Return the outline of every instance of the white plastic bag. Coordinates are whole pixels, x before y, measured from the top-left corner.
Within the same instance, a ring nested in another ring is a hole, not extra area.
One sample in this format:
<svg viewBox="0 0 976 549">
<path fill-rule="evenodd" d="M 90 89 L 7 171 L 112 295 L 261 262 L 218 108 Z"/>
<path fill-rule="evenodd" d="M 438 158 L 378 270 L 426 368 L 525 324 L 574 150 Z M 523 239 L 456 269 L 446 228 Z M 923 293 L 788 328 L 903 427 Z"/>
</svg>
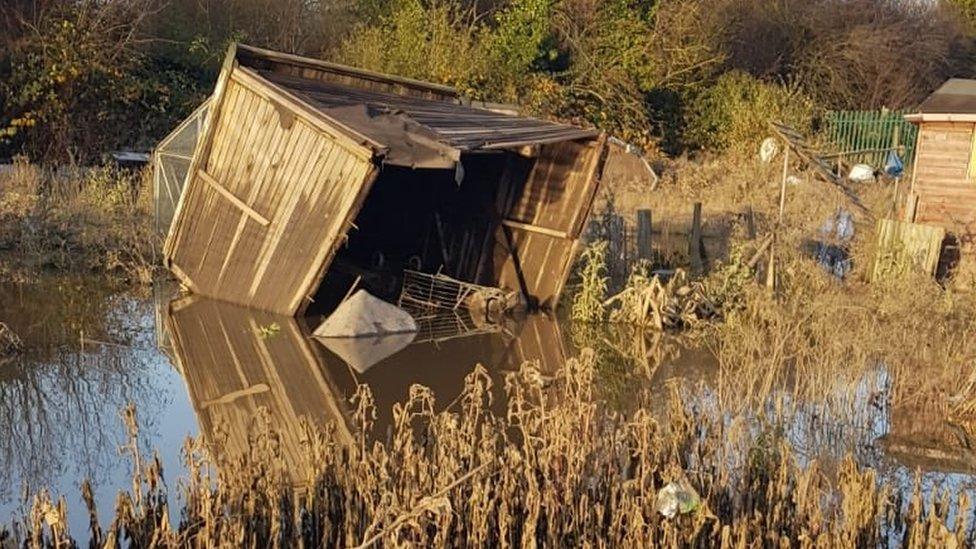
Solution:
<svg viewBox="0 0 976 549">
<path fill-rule="evenodd" d="M 672 482 L 667 485 L 658 492 L 656 500 L 656 508 L 659 513 L 667 518 L 672 518 L 678 514 L 686 514 L 699 509 L 701 506 L 701 501 L 700 497 L 697 493 L 685 480 L 681 482 Z"/>
</svg>

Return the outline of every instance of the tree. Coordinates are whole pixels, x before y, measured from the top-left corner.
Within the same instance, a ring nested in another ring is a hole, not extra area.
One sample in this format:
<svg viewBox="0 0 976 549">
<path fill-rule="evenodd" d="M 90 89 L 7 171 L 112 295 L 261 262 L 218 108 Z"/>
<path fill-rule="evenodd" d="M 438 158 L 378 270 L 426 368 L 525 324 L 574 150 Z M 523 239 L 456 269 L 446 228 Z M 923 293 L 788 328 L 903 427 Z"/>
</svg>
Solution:
<svg viewBox="0 0 976 549">
<path fill-rule="evenodd" d="M 114 148 L 141 145 L 150 128 L 182 114 L 180 101 L 194 86 L 183 71 L 169 71 L 165 65 L 151 63 L 139 47 L 144 43 L 143 26 L 160 7 L 158 0 L 118 0 L 111 2 L 85 0 L 54 5 L 36 14 L 34 20 L 19 18 L 18 28 L 21 39 L 6 55 L 0 89 L 4 102 L 0 123 L 4 139 L 0 146 L 10 153 L 21 152 L 42 161 L 91 161 Z"/>
</svg>

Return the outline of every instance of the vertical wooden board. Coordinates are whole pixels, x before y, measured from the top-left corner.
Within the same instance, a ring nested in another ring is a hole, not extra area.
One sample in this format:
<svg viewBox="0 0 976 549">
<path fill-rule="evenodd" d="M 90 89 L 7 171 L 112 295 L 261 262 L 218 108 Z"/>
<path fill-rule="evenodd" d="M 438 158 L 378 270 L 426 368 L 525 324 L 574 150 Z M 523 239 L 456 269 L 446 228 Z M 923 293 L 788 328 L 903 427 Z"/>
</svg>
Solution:
<svg viewBox="0 0 976 549">
<path fill-rule="evenodd" d="M 303 154 L 307 155 L 308 151 L 300 147 L 302 140 L 306 138 L 306 128 L 292 128 L 286 129 L 277 123 L 278 114 L 270 114 L 272 123 L 278 125 L 267 132 L 273 134 L 268 141 L 264 162 L 250 178 L 252 182 L 247 194 L 247 202 L 257 205 L 273 219 L 281 218 L 278 212 L 282 197 L 288 192 L 290 185 L 275 183 L 285 176 L 280 169 L 290 167 Z M 269 230 L 242 219 L 239 229 L 241 237 L 226 259 L 226 265 L 220 276 L 220 282 L 227 280 L 248 280 L 252 278 L 257 269 L 256 258 L 264 246 Z"/>
<path fill-rule="evenodd" d="M 181 245 L 184 224 L 188 219 L 192 219 L 192 215 L 186 212 L 187 198 L 190 193 L 186 191 L 193 187 L 196 180 L 195 173 L 210 154 L 212 148 L 214 131 L 221 118 L 220 111 L 226 97 L 226 86 L 237 63 L 237 45 L 233 42 L 229 47 L 224 59 L 213 93 L 208 101 L 206 123 L 201 125 L 201 130 L 196 144 L 185 184 L 187 188 L 180 196 L 172 225 L 163 246 L 164 261 L 183 283 L 193 289 L 196 283 L 173 261 L 176 249 Z M 200 182 L 196 182 L 196 186 L 200 187 Z"/>
<path fill-rule="evenodd" d="M 599 169 L 605 148 L 605 138 L 596 140 L 563 142 L 543 146 L 534 166 L 521 189 L 513 199 L 504 217 L 508 221 L 515 222 L 523 226 L 503 226 L 498 230 L 494 260 L 494 283 L 505 288 L 526 290 L 543 308 L 554 308 L 571 269 L 578 241 L 599 185 Z"/>
<path fill-rule="evenodd" d="M 289 287 L 293 287 L 300 290 L 288 296 L 291 301 L 291 306 L 301 309 L 311 303 L 307 299 L 320 283 L 328 266 L 341 246 L 345 245 L 345 234 L 351 229 L 355 214 L 359 211 L 375 177 L 376 172 L 372 166 L 343 154 L 344 159 L 334 161 L 331 166 L 323 167 L 328 175 L 323 178 L 323 184 L 318 191 L 321 197 L 309 202 L 308 214 L 311 218 L 323 220 L 323 223 L 315 227 L 315 235 L 329 245 L 316 247 L 306 246 L 304 250 L 312 260 L 312 265 L 319 267 L 300 272 L 296 271 L 282 273 L 290 283 Z M 356 181 L 357 185 L 345 185 L 343 181 Z"/>
<path fill-rule="evenodd" d="M 602 141 L 595 140 L 582 142 L 570 141 L 543 146 L 521 193 L 510 208 L 506 218 L 519 222 L 564 232 L 571 233 L 576 215 L 587 201 L 591 200 L 593 181 L 588 178 L 602 148 Z"/>
<path fill-rule="evenodd" d="M 233 256 L 227 259 L 228 269 L 234 273 L 232 277 L 224 277 L 229 281 L 234 280 L 241 281 L 241 291 L 251 296 L 256 277 L 263 273 L 263 265 L 270 248 L 277 244 L 276 236 L 287 219 L 287 212 L 283 213 L 278 206 L 277 196 L 295 192 L 298 185 L 293 184 L 302 173 L 303 167 L 317 161 L 316 150 L 311 146 L 319 143 L 314 133 L 304 125 L 298 123 L 286 132 L 293 135 L 292 146 L 284 151 L 282 157 L 276 160 L 280 169 L 270 181 L 259 181 L 251 174 L 242 174 L 249 182 L 248 194 L 255 209 L 265 213 L 273 221 L 270 227 L 261 227 L 251 223 L 246 223 L 240 229 L 244 236 L 245 246 L 228 251 Z"/>
<path fill-rule="evenodd" d="M 347 184 L 358 176 L 349 168 L 362 165 L 357 159 L 351 158 L 338 147 L 332 147 L 321 151 L 321 157 L 304 167 L 297 177 L 307 184 L 292 188 L 285 198 L 279 213 L 279 224 L 268 238 L 269 245 L 262 251 L 259 267 L 252 278 L 251 292 L 258 298 L 256 306 L 267 307 L 274 303 L 293 304 L 299 297 L 311 292 L 318 280 L 309 280 L 309 274 L 316 271 L 321 262 L 317 257 L 321 250 L 329 248 L 341 237 L 341 216 L 351 208 L 351 201 L 344 198 L 359 191 L 361 186 Z"/>
<path fill-rule="evenodd" d="M 255 116 L 267 129 L 259 134 L 258 151 L 246 173 L 236 176 L 235 180 L 252 182 L 249 188 L 241 189 L 242 200 L 249 204 L 263 204 L 257 197 L 271 187 L 266 184 L 265 176 L 282 152 L 278 147 L 283 143 L 287 143 L 293 132 L 286 132 L 274 125 L 278 115 L 268 103 L 262 102 Z M 251 257 L 265 232 L 264 228 L 257 224 L 250 223 L 247 216 L 241 215 L 238 221 L 231 244 L 217 275 L 217 284 L 221 284 L 226 280 L 238 279 L 242 274 L 239 269 L 240 265 L 235 263 L 234 258 Z M 274 207 L 263 209 L 269 217 L 273 217 Z"/>
<path fill-rule="evenodd" d="M 251 83 L 231 77 L 212 136 L 209 156 L 200 163 L 221 191 L 195 178 L 186 196 L 185 219 L 175 238 L 170 262 L 192 282 L 196 292 L 235 303 L 284 314 L 296 314 L 303 296 L 313 292 L 330 254 L 322 251 L 333 249 L 345 230 L 344 223 L 356 213 L 351 211 L 368 185 L 367 175 L 372 166 L 363 150 L 351 150 L 346 143 L 340 144 L 301 117 L 280 115 L 288 107 L 277 103 Z"/>
<path fill-rule="evenodd" d="M 572 266 L 573 253 L 577 240 L 564 239 L 516 229 L 510 229 L 517 255 L 512 254 L 504 236 L 496 243 L 495 262 L 501 287 L 516 290 L 522 288 L 516 261 L 520 266 L 529 294 L 537 299 L 541 308 L 553 308 L 558 300 L 558 295 Z"/>
<path fill-rule="evenodd" d="M 195 288 L 200 288 L 201 277 L 195 272 L 203 262 L 211 249 L 208 245 L 221 218 L 233 215 L 222 201 L 195 172 L 188 176 L 183 206 L 173 239 L 175 243 L 171 252 L 171 261 L 187 274 L 193 273 L 198 275 L 193 279 Z M 210 153 L 207 158 L 196 159 L 193 164 L 212 170 L 211 164 L 222 157 L 222 151 L 227 148 L 229 142 L 237 143 L 235 120 L 248 115 L 246 99 L 241 97 L 240 91 L 228 81 L 221 104 L 221 112 L 228 114 L 215 117 L 214 126 L 209 131 L 211 140 L 204 146 Z M 198 235 L 199 242 L 190 243 L 187 239 L 187 235 Z"/>
</svg>

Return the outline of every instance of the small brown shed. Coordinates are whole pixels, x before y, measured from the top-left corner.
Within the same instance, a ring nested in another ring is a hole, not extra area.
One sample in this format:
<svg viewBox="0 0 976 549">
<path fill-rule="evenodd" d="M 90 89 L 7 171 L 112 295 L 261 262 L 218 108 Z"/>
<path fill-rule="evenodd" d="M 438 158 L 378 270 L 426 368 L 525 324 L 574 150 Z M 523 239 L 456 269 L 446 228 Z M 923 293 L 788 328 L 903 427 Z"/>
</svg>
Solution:
<svg viewBox="0 0 976 549">
<path fill-rule="evenodd" d="M 943 227 L 963 244 L 969 243 L 976 234 L 976 80 L 950 79 L 921 104 L 916 114 L 907 115 L 906 120 L 920 125 L 915 154 L 911 197 L 906 220 Z"/>
<path fill-rule="evenodd" d="M 311 304 L 327 310 L 360 275 L 369 290 L 381 295 L 393 291 L 394 284 L 376 282 L 369 288 L 371 272 L 395 273 L 405 268 L 443 273 L 464 281 L 518 290 L 541 307 L 554 307 L 569 274 L 581 232 L 596 193 L 607 140 L 600 132 L 518 115 L 509 107 L 471 103 L 452 88 L 241 45 L 230 47 L 213 95 L 207 125 L 195 151 L 186 184 L 163 250 L 168 267 L 194 292 L 246 306 L 292 315 L 304 312 Z"/>
</svg>

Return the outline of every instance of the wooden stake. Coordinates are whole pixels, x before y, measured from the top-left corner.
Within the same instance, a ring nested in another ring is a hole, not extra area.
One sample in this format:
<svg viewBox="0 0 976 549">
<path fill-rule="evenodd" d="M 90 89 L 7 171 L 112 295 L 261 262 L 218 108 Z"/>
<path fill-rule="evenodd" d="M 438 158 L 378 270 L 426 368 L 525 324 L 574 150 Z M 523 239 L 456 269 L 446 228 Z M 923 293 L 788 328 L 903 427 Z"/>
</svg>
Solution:
<svg viewBox="0 0 976 549">
<path fill-rule="evenodd" d="M 779 214 L 779 223 L 781 224 L 784 218 L 785 208 L 786 188 L 789 169 L 789 147 L 787 147 L 784 154 L 783 171 L 782 173 Z M 772 243 L 769 248 L 769 262 L 766 275 L 766 286 L 772 292 L 775 288 L 776 269 L 775 254 L 776 237 L 774 232 Z"/>
<path fill-rule="evenodd" d="M 702 241 L 701 218 L 702 205 L 701 202 L 694 203 L 692 226 L 689 242 L 689 254 L 692 264 L 692 270 L 694 274 L 699 275 L 703 273 L 704 269 L 704 260 L 702 252 Z"/>
<path fill-rule="evenodd" d="M 789 154 L 790 150 L 788 146 L 785 150 L 784 155 L 783 171 L 782 175 L 779 217 L 780 221 L 782 221 L 785 208 L 785 202 L 786 188 L 789 166 Z"/>
<path fill-rule="evenodd" d="M 754 212 L 752 206 L 748 205 L 745 210 L 745 214 L 747 233 L 747 238 L 751 240 L 755 239 L 756 235 L 755 218 Z"/>
<path fill-rule="evenodd" d="M 648 261 L 652 260 L 652 212 L 648 209 L 641 209 L 637 211 L 637 249 L 638 259 Z"/>
</svg>

